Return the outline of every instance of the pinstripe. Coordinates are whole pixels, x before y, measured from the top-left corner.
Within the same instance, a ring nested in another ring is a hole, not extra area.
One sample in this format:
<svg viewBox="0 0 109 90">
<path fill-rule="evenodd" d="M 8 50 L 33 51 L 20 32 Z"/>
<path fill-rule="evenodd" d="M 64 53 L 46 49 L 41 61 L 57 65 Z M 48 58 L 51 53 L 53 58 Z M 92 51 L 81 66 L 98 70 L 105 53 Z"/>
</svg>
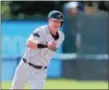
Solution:
<svg viewBox="0 0 109 90">
<path fill-rule="evenodd" d="M 25 85 L 25 84 L 29 82 L 29 85 L 30 83 L 32 89 L 43 89 L 43 85 L 46 78 L 47 72 L 46 70 L 42 70 L 36 69 L 30 66 L 26 63 L 24 63 L 21 59 L 21 61 L 18 66 L 15 72 L 14 79 L 13 77 L 12 87 L 10 88 L 15 89 L 23 89 Z M 23 57 L 24 58 L 28 61 L 26 62 L 30 62 L 36 65 L 44 66 L 48 66 L 52 57 L 55 52 L 50 50 L 46 48 L 44 49 L 37 49 L 35 50 L 27 49 Z M 31 34 L 28 40 L 31 38 L 35 40 L 40 40 L 42 42 L 46 43 L 46 42 L 54 40 L 50 33 L 47 25 L 34 30 L 33 32 L 35 33 L 37 32 L 40 34 L 35 36 L 32 34 Z M 55 41 L 57 45 L 57 49 L 58 48 L 60 44 L 61 44 L 64 39 L 64 34 L 61 34 L 63 33 L 59 31 L 59 39 Z"/>
<path fill-rule="evenodd" d="M 14 77 L 13 81 L 14 80 L 12 84 L 12 89 L 23 89 L 25 84 L 26 84 L 27 76 L 28 75 L 30 75 L 26 73 L 27 71 L 24 66 L 26 65 L 23 65 L 21 62 L 19 66 L 18 64 L 18 66 L 15 73 Z M 26 70 L 26 71 L 25 72 L 25 70 Z"/>
<path fill-rule="evenodd" d="M 49 38 L 47 37 L 48 35 L 47 31 L 48 29 L 47 27 L 45 30 L 44 36 L 45 34 L 45 42 L 47 42 Z M 43 55 L 45 56 L 47 54 L 48 50 L 48 47 L 47 49 L 44 53 Z M 46 58 L 43 62 L 43 66 L 45 64 L 45 60 L 46 62 L 47 60 Z"/>
<path fill-rule="evenodd" d="M 45 37 L 44 39 L 45 43 L 47 39 L 47 35 L 46 30 L 47 32 L 46 27 L 43 33 L 44 37 Z M 41 55 L 45 55 L 48 50 L 47 47 L 45 51 L 45 48 L 42 53 L 44 53 Z M 45 66 L 44 60 L 43 62 L 42 60 L 42 65 Z M 45 57 L 44 59 L 46 60 Z"/>
</svg>

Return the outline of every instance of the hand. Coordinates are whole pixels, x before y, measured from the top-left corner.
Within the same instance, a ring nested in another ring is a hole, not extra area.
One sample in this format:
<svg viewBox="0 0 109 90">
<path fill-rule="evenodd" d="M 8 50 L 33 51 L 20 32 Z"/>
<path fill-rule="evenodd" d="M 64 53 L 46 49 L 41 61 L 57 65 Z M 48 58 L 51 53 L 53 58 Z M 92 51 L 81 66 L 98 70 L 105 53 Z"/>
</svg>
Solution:
<svg viewBox="0 0 109 90">
<path fill-rule="evenodd" d="M 48 48 L 51 48 L 56 47 L 56 43 L 54 41 L 50 41 L 49 43 L 48 41 Z"/>
<path fill-rule="evenodd" d="M 53 51 L 56 51 L 57 50 L 55 41 L 51 41 L 49 42 L 48 43 L 48 48 Z"/>
</svg>

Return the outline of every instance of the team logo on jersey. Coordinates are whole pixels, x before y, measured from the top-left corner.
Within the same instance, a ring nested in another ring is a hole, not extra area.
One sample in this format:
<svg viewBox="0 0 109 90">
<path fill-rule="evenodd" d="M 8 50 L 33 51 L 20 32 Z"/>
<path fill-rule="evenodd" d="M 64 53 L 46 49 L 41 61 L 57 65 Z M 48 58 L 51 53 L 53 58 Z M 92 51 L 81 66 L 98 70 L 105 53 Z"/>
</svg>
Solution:
<svg viewBox="0 0 109 90">
<path fill-rule="evenodd" d="M 55 47 L 51 48 L 48 49 L 54 52 L 56 52 L 57 48 Z"/>
<path fill-rule="evenodd" d="M 34 32 L 33 35 L 37 37 L 40 37 L 39 32 Z"/>
</svg>

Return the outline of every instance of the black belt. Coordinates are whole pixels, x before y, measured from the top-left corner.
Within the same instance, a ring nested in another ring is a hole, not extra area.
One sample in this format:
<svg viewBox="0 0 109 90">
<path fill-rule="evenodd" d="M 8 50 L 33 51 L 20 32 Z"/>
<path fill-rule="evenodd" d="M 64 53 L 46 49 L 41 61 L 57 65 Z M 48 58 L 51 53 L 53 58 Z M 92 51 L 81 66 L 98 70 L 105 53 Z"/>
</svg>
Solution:
<svg viewBox="0 0 109 90">
<path fill-rule="evenodd" d="M 44 66 L 35 65 L 29 62 L 28 63 L 24 57 L 23 60 L 23 61 L 33 67 L 37 69 L 46 69 L 48 67 L 46 66 L 42 67 Z"/>
</svg>

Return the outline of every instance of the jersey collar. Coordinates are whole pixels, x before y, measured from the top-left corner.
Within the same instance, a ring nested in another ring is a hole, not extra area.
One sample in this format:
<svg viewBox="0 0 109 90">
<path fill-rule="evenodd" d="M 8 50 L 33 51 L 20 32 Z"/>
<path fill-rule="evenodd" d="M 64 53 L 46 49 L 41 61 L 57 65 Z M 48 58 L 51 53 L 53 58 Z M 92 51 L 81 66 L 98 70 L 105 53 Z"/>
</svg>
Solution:
<svg viewBox="0 0 109 90">
<path fill-rule="evenodd" d="M 56 36 L 55 36 L 50 32 L 49 25 L 48 27 L 48 31 L 54 40 L 58 40 L 59 38 L 59 33 L 58 30 Z"/>
</svg>

